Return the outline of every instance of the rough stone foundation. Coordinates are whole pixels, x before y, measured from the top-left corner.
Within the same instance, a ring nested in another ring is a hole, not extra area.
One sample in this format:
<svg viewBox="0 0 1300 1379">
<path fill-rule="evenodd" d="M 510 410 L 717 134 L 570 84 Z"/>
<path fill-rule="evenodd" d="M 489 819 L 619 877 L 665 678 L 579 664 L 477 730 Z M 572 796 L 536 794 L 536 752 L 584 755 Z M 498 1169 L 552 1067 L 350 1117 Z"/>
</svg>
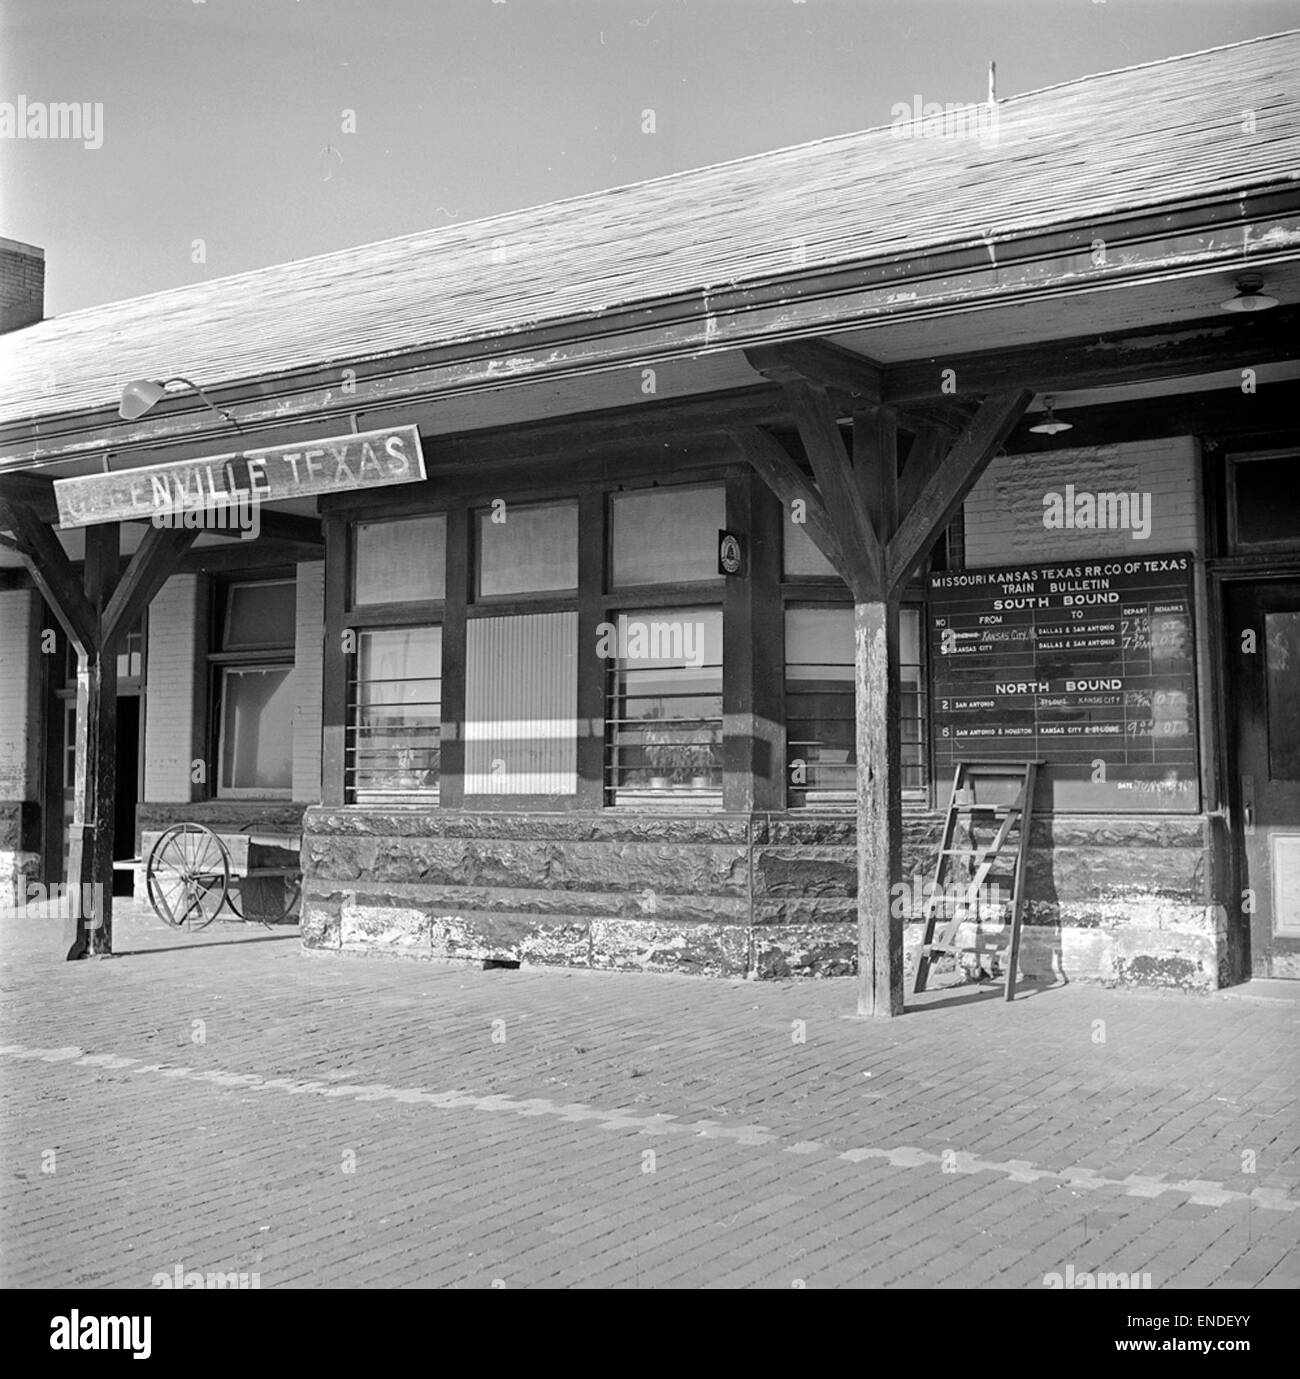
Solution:
<svg viewBox="0 0 1300 1379">
<path fill-rule="evenodd" d="M 421 957 L 771 979 L 852 974 L 856 969 L 856 867 L 853 820 L 844 816 L 635 815 L 630 813 L 467 813 L 350 807 L 308 809 L 303 822 L 303 942 L 308 948 Z M 1073 980 L 1206 991 L 1228 983 L 1226 913 L 1207 894 L 1209 830 L 1200 818 L 1059 816 L 1034 823 L 1020 973 L 1028 980 Z M 936 813 L 905 817 L 904 876 L 928 878 L 942 818 Z M 921 937 L 921 923 L 911 922 L 906 937 L 909 972 Z"/>
</svg>

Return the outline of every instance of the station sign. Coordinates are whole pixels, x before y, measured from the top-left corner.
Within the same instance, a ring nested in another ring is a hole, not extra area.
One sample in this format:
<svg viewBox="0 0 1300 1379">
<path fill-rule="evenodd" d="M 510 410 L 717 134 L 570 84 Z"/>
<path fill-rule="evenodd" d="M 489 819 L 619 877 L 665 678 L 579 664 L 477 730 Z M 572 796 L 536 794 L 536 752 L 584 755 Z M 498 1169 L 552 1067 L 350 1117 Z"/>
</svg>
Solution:
<svg viewBox="0 0 1300 1379">
<path fill-rule="evenodd" d="M 418 428 L 405 426 L 161 464 L 56 480 L 53 485 L 62 529 L 267 503 L 424 480 L 426 473 Z"/>
</svg>

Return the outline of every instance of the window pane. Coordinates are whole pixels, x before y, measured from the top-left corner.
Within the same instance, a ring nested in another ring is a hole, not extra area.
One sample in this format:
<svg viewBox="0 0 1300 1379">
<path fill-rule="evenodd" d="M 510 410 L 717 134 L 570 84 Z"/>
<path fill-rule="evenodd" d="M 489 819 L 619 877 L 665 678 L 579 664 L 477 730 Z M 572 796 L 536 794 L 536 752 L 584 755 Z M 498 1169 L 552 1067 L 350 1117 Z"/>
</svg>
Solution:
<svg viewBox="0 0 1300 1379">
<path fill-rule="evenodd" d="M 785 618 L 785 660 L 788 797 L 791 805 L 849 802 L 856 789 L 856 763 L 854 673 L 854 615 L 850 605 L 828 607 L 788 607 Z M 899 661 L 901 789 L 920 790 L 925 786 L 924 705 L 920 648 L 920 613 L 915 607 L 900 609 Z"/>
<path fill-rule="evenodd" d="M 410 519 L 356 524 L 354 542 L 354 606 L 444 599 L 446 584 L 446 518 L 444 514 L 432 514 Z"/>
<path fill-rule="evenodd" d="M 1300 781 L 1300 612 L 1266 612 L 1265 623 L 1268 722 L 1269 772 L 1271 780 Z"/>
<path fill-rule="evenodd" d="M 505 504 L 495 510 L 484 510 L 478 514 L 479 592 L 483 596 L 577 588 L 577 504 L 530 507 Z"/>
<path fill-rule="evenodd" d="M 121 640 L 117 657 L 117 674 L 120 679 L 132 678 L 139 679 L 143 677 L 144 663 L 144 625 L 143 620 Z"/>
<path fill-rule="evenodd" d="M 849 800 L 855 791 L 854 616 L 851 605 L 823 608 L 786 608 L 785 619 L 787 778 L 791 805 Z"/>
<path fill-rule="evenodd" d="M 1300 454 L 1276 458 L 1238 462 L 1232 467 L 1235 493 L 1236 543 L 1241 546 L 1277 542 L 1295 542 L 1300 531 Z"/>
<path fill-rule="evenodd" d="M 360 632 L 348 750 L 353 796 L 358 803 L 396 797 L 437 795 L 440 776 L 440 736 L 442 629 L 437 626 Z"/>
<path fill-rule="evenodd" d="M 226 668 L 223 677 L 220 787 L 222 791 L 276 793 L 292 789 L 292 717 L 294 708 L 290 667 Z"/>
<path fill-rule="evenodd" d="M 465 794 L 506 794 L 575 795 L 577 786 L 577 612 L 469 619 L 467 630 L 465 745 Z"/>
<path fill-rule="evenodd" d="M 612 498 L 612 582 L 614 587 L 717 578 L 717 532 L 725 527 L 725 492 L 723 486 L 651 490 L 617 494 Z"/>
<path fill-rule="evenodd" d="M 834 567 L 808 534 L 806 524 L 792 522 L 787 508 L 786 519 L 783 523 L 784 541 L 784 572 L 786 576 L 814 576 L 836 579 L 840 578 Z"/>
<path fill-rule="evenodd" d="M 602 626 L 604 644 L 599 649 L 610 665 L 608 782 L 619 800 L 638 795 L 699 797 L 720 790 L 722 757 L 722 614 L 719 608 L 677 608 L 626 612 Z"/>
<path fill-rule="evenodd" d="M 921 611 L 914 607 L 900 608 L 900 633 L 899 640 L 901 789 L 906 790 L 922 790 L 926 785 L 925 751 L 925 714 L 920 643 Z"/>
<path fill-rule="evenodd" d="M 269 583 L 234 584 L 228 590 L 225 633 L 222 649 L 226 651 L 268 647 L 293 646 L 295 637 L 296 586 L 292 580 Z"/>
</svg>

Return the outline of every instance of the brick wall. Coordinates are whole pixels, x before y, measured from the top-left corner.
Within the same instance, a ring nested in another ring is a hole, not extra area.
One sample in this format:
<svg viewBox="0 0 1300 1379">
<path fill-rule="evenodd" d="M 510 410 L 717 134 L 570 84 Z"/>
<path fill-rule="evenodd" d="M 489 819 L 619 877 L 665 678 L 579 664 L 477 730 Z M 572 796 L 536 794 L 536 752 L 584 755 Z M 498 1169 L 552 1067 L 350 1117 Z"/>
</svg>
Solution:
<svg viewBox="0 0 1300 1379">
<path fill-rule="evenodd" d="M 187 801 L 193 797 L 191 773 L 194 756 L 202 754 L 203 726 L 197 717 L 202 701 L 202 672 L 206 615 L 206 586 L 199 575 L 185 574 L 170 578 L 152 602 L 149 612 L 145 740 L 145 771 L 142 801 Z"/>
<path fill-rule="evenodd" d="M 20 328 L 41 320 L 44 308 L 44 251 L 36 247 L 0 238 L 0 333 Z"/>
<path fill-rule="evenodd" d="M 1194 441 L 1184 437 L 1110 446 L 998 458 L 989 467 L 965 503 L 966 564 L 972 568 L 1004 565 L 1015 562 L 1040 563 L 1123 554 L 1144 554 L 1173 551 L 1198 551 L 1200 498 Z M 1151 532 L 1147 539 L 1135 539 L 1129 531 L 1044 528 L 1044 493 L 1064 493 L 1068 483 L 1078 492 L 1136 492 L 1150 496 Z"/>
<path fill-rule="evenodd" d="M 324 561 L 299 564 L 297 571 L 294 692 L 295 700 L 293 770 L 293 800 L 317 804 L 321 798 L 323 651 L 324 619 Z"/>
</svg>

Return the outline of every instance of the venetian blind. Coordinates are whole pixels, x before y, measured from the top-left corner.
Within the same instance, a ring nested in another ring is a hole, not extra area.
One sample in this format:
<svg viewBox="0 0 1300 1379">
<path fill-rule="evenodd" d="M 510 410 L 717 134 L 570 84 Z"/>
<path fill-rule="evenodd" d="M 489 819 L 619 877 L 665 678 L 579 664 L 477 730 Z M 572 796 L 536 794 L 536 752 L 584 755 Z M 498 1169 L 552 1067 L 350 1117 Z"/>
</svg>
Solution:
<svg viewBox="0 0 1300 1379">
<path fill-rule="evenodd" d="M 576 794 L 577 784 L 577 612 L 561 612 L 470 619 L 466 629 L 465 795 Z"/>
</svg>

